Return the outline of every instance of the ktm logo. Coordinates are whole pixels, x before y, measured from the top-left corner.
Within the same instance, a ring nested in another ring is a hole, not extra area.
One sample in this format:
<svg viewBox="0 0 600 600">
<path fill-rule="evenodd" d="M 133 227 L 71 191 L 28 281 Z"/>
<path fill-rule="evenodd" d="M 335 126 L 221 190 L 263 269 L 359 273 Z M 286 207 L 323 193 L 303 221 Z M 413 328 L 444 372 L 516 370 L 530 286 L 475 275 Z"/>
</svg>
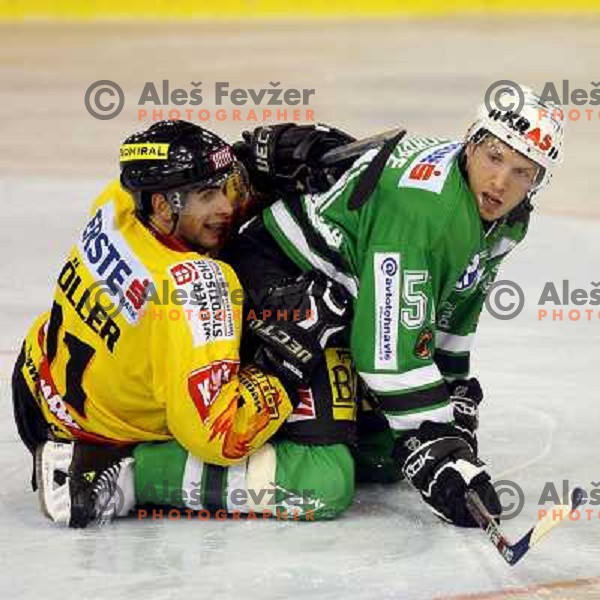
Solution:
<svg viewBox="0 0 600 600">
<path fill-rule="evenodd" d="M 239 367 L 239 362 L 235 360 L 223 359 L 225 360 L 216 361 L 191 373 L 188 377 L 188 392 L 194 403 L 201 419 L 203 422 L 207 419 L 210 409 L 223 385 L 228 382 L 231 378 L 237 374 Z"/>
</svg>

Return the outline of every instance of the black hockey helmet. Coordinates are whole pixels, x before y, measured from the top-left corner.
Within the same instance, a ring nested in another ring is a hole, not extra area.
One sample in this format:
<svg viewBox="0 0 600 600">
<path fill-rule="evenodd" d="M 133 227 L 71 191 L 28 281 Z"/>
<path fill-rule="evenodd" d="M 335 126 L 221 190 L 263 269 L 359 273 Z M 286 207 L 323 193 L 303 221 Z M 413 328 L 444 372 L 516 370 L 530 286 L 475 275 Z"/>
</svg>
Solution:
<svg viewBox="0 0 600 600">
<path fill-rule="evenodd" d="M 219 187 L 224 186 L 228 192 L 233 188 L 242 195 L 245 191 L 246 178 L 243 166 L 236 160 L 231 146 L 211 131 L 189 122 L 179 120 L 157 122 L 144 131 L 130 136 L 120 146 L 121 185 L 133 194 L 139 211 L 144 215 L 149 211 L 148 200 L 151 193 L 157 192 L 166 193 L 184 189 Z M 167 194 L 176 213 L 182 208 L 181 194 Z"/>
</svg>

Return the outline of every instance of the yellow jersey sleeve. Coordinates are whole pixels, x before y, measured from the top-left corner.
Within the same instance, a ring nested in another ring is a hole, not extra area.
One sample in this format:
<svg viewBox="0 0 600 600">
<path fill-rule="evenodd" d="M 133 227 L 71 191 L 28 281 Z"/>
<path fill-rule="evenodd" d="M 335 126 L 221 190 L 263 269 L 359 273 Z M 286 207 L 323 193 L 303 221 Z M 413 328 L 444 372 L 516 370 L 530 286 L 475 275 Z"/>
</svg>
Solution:
<svg viewBox="0 0 600 600">
<path fill-rule="evenodd" d="M 211 258 L 179 261 L 167 269 L 171 298 L 181 298 L 177 307 L 173 303 L 152 307 L 145 318 L 150 318 L 155 327 L 151 342 L 154 382 L 157 396 L 164 399 L 168 427 L 174 437 L 194 455 L 207 462 L 224 465 L 238 461 L 265 443 L 292 411 L 291 403 L 280 381 L 252 366 L 240 368 L 239 347 L 241 337 L 243 293 L 237 277 L 231 267 Z"/>
</svg>

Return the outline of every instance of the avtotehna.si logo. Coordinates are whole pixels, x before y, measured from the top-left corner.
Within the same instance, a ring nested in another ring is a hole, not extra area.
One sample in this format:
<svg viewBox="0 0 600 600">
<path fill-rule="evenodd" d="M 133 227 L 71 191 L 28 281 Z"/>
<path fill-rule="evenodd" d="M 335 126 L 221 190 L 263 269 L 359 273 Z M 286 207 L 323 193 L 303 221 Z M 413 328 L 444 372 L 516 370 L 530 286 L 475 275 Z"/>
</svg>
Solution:
<svg viewBox="0 0 600 600">
<path fill-rule="evenodd" d="M 399 307 L 400 273 L 400 253 L 375 253 L 374 260 L 376 315 L 375 350 L 375 369 L 397 369 L 397 338 Z"/>
</svg>

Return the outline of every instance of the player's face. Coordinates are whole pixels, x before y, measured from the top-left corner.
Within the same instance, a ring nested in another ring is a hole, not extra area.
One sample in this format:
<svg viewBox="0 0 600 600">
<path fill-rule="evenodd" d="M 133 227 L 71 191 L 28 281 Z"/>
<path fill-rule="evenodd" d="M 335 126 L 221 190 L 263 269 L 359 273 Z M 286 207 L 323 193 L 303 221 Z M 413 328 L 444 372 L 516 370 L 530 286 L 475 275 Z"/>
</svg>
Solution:
<svg viewBox="0 0 600 600">
<path fill-rule="evenodd" d="M 527 194 L 535 184 L 539 168 L 534 162 L 514 150 L 493 136 L 488 136 L 477 145 L 468 144 L 466 149 L 467 159 L 466 167 L 470 186 L 476 198 L 480 215 L 484 221 L 494 221 L 504 216 L 524 200 Z"/>
<path fill-rule="evenodd" d="M 235 206 L 221 188 L 211 188 L 200 191 L 192 191 L 188 193 L 184 207 L 180 214 L 175 232 L 175 235 L 192 247 L 208 252 L 216 251 L 221 248 L 227 239 L 231 229 L 235 210 Z"/>
</svg>

